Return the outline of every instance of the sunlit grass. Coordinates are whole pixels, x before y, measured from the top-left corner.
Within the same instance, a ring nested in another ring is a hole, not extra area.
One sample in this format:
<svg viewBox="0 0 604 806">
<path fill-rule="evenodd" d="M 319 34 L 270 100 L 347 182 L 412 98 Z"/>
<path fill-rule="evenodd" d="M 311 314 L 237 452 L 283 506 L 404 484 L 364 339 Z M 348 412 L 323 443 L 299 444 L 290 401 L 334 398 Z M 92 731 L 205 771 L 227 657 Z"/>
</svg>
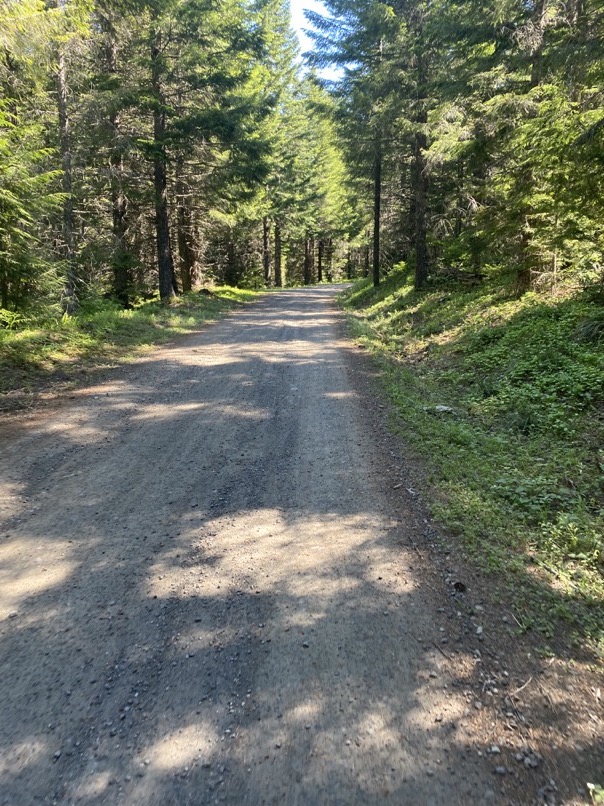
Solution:
<svg viewBox="0 0 604 806">
<path fill-rule="evenodd" d="M 169 306 L 163 306 L 156 300 L 146 301 L 129 310 L 124 310 L 111 301 L 99 300 L 83 304 L 80 312 L 74 316 L 63 315 L 22 317 L 12 329 L 0 328 L 0 394 L 32 385 L 85 365 L 111 362 L 157 344 L 164 343 L 179 335 L 192 332 L 205 323 L 220 317 L 238 305 L 257 298 L 258 292 L 228 287 L 213 288 L 211 294 L 193 293 L 185 295 Z"/>
</svg>

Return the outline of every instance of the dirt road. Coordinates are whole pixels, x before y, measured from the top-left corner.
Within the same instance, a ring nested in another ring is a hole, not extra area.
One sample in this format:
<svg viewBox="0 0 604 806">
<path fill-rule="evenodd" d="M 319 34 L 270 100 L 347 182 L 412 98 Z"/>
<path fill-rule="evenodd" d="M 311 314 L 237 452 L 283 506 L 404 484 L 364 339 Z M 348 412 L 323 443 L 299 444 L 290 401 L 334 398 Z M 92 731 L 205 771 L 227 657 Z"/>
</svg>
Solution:
<svg viewBox="0 0 604 806">
<path fill-rule="evenodd" d="M 492 766 L 465 746 L 460 726 L 469 703 L 452 681 L 444 654 L 441 597 L 426 581 L 420 558 L 410 542 L 424 524 L 405 502 L 410 496 L 397 482 L 390 455 L 373 436 L 363 398 L 363 373 L 342 333 L 332 287 L 273 294 L 178 344 L 152 353 L 47 415 L 22 422 L 16 433 L 3 428 L 0 452 L 0 627 L 2 707 L 0 715 L 0 803 L 121 804 L 462 804 L 500 801 Z"/>
</svg>

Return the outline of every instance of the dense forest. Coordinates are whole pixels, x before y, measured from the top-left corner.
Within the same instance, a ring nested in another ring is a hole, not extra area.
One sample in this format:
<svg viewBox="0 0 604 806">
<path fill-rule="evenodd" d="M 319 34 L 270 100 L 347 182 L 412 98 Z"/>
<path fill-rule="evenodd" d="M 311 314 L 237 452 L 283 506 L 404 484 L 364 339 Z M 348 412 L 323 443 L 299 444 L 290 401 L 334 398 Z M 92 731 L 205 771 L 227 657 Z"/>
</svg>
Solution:
<svg viewBox="0 0 604 806">
<path fill-rule="evenodd" d="M 164 302 L 207 281 L 252 287 L 315 282 L 335 277 L 373 274 L 374 282 L 402 261 L 413 271 L 416 287 L 462 275 L 478 281 L 487 273 L 514 274 L 517 291 L 602 283 L 604 9 L 593 0 L 478 1 L 326 2 L 324 15 L 308 12 L 316 46 L 302 71 L 286 0 L 95 0 L 46 3 L 41 0 L 2 0 L 0 46 L 0 291 L 3 323 L 9 326 L 16 313 L 52 305 L 71 314 L 84 299 L 110 297 L 127 307 L 158 290 Z M 317 78 L 328 65 L 337 80 Z"/>
<path fill-rule="evenodd" d="M 406 0 L 390 3 L 327 2 L 328 16 L 310 15 L 320 34 L 316 37 L 319 63 L 333 62 L 346 68 L 335 90 L 348 162 L 357 174 L 374 177 L 375 221 L 382 221 L 382 240 L 374 243 L 375 282 L 380 256 L 384 269 L 403 259 L 413 264 L 416 288 L 424 286 L 430 277 L 462 271 L 480 277 L 488 266 L 515 272 L 518 290 L 550 288 L 571 275 L 576 283 L 602 282 L 602 147 L 604 132 L 603 61 L 604 10 L 600 3 L 583 0 L 518 2 L 514 0 L 443 2 Z"/>
<path fill-rule="evenodd" d="M 246 286 L 309 282 L 331 276 L 336 259 L 341 265 L 343 245 L 358 229 L 358 219 L 331 113 L 334 102 L 311 74 L 302 78 L 297 65 L 297 44 L 289 24 L 289 8 L 282 0 L 208 2 L 201 0 L 146 2 L 61 2 L 55 5 L 33 0 L 2 0 L 0 46 L 0 289 L 4 323 L 11 323 L 10 313 L 58 303 L 64 312 L 73 313 L 82 301 L 105 295 L 127 306 L 158 289 L 163 302 L 208 280 Z"/>
</svg>

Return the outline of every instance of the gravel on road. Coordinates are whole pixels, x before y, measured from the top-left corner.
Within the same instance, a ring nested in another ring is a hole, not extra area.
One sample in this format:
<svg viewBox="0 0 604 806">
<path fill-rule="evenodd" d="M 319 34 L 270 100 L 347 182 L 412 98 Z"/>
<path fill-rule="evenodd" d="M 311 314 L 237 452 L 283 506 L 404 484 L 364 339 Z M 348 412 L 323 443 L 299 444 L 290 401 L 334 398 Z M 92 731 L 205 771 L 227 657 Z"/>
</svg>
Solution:
<svg viewBox="0 0 604 806">
<path fill-rule="evenodd" d="M 145 356 L 57 408 L 2 430 L 0 453 L 0 803 L 20 804 L 458 804 L 498 802 L 506 768 L 468 751 L 462 726 L 472 706 L 447 659 L 447 622 L 412 540 L 424 525 L 408 491 L 392 477 L 387 445 L 374 437 L 371 421 L 376 411 L 334 301 L 337 287 L 323 287 L 270 294 L 201 332 Z"/>
</svg>

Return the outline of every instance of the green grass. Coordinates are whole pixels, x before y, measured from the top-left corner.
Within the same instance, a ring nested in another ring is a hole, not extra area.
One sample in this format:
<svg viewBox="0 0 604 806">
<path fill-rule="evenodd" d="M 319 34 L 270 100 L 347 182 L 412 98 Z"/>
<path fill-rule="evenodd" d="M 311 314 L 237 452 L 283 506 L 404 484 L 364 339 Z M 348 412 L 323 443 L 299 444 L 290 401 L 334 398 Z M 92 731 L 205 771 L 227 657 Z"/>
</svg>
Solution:
<svg viewBox="0 0 604 806">
<path fill-rule="evenodd" d="M 518 621 L 526 628 L 537 628 L 551 639 L 561 618 L 580 640 L 603 646 L 604 622 L 604 345 L 598 325 L 602 309 L 584 294 L 545 296 L 529 293 L 518 299 L 507 289 L 487 283 L 473 288 L 451 286 L 415 292 L 402 271 L 393 272 L 377 290 L 364 280 L 342 295 L 357 338 L 375 354 L 382 366 L 385 383 L 398 412 L 397 425 L 411 449 L 421 458 L 431 487 L 432 513 L 456 535 L 471 558 L 482 570 L 505 582 L 517 605 Z M 437 411 L 437 406 L 449 406 L 451 411 Z"/>
<path fill-rule="evenodd" d="M 99 300 L 83 305 L 81 311 L 75 316 L 12 317 L 4 322 L 10 326 L 0 327 L 0 410 L 3 406 L 1 396 L 8 401 L 12 392 L 19 392 L 18 401 L 26 401 L 28 393 L 52 383 L 73 379 L 83 371 L 125 359 L 149 347 L 172 340 L 176 336 L 197 330 L 204 323 L 216 319 L 243 303 L 257 298 L 258 292 L 227 287 L 214 288 L 211 295 L 196 293 L 184 295 L 169 307 L 163 306 L 156 300 L 145 302 L 129 310 L 124 310 L 111 301 Z M 5 408 L 14 407 L 12 398 Z"/>
</svg>

